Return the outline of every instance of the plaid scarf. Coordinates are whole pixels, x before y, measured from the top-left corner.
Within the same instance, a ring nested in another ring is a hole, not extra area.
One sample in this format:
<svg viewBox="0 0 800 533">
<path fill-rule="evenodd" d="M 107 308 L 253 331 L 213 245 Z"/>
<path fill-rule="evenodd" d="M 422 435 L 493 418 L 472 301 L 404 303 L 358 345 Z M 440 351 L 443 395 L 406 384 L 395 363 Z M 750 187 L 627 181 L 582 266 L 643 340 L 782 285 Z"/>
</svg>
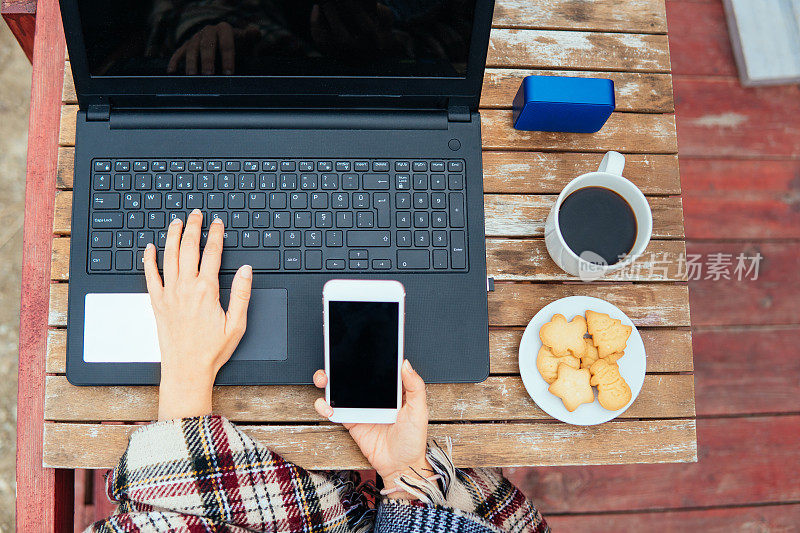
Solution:
<svg viewBox="0 0 800 533">
<path fill-rule="evenodd" d="M 166 531 L 193 532 L 210 531 L 296 533 L 338 532 L 359 533 L 376 531 L 383 533 L 406 532 L 432 533 L 457 531 L 466 532 L 549 532 L 548 526 L 534 506 L 496 470 L 459 470 L 454 468 L 448 453 L 435 445 L 429 446 L 428 459 L 444 480 L 437 486 L 414 487 L 422 498 L 414 501 L 377 499 L 377 509 L 370 505 L 369 498 L 376 492 L 361 482 L 356 472 L 308 472 L 256 443 L 222 416 L 205 416 L 150 424 L 134 432 L 118 465 L 107 478 L 107 492 L 110 499 L 118 503 L 118 510 L 105 520 L 93 524 L 87 531 L 111 532 Z"/>
</svg>

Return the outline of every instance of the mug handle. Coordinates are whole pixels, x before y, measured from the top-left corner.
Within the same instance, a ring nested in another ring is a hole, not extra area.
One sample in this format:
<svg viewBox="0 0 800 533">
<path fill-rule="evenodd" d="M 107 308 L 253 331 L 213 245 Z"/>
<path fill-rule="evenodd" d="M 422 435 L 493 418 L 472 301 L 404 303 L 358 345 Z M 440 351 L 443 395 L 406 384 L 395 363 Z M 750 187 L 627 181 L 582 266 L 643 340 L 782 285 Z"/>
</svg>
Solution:
<svg viewBox="0 0 800 533">
<path fill-rule="evenodd" d="M 621 176 L 625 165 L 625 159 L 623 155 L 615 151 L 608 151 L 604 156 L 598 168 L 598 172 L 603 172 Z"/>
</svg>

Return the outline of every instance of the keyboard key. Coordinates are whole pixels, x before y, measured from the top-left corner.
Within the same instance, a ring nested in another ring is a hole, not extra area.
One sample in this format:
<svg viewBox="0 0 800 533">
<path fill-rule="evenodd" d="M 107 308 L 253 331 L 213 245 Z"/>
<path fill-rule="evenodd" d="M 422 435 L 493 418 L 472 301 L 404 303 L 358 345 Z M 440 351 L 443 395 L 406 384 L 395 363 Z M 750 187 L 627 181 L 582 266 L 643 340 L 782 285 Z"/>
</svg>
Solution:
<svg viewBox="0 0 800 533">
<path fill-rule="evenodd" d="M 431 208 L 436 209 L 446 209 L 447 203 L 446 194 L 441 192 L 435 192 L 430 194 L 430 203 Z"/>
<path fill-rule="evenodd" d="M 450 231 L 450 247 L 452 268 L 461 269 L 466 268 L 466 252 L 465 231 Z"/>
<path fill-rule="evenodd" d="M 170 171 L 177 172 L 183 172 L 185 169 L 185 163 L 182 161 L 170 161 L 169 166 Z"/>
<path fill-rule="evenodd" d="M 447 227 L 447 220 L 445 212 L 440 211 L 438 212 L 434 212 L 431 216 L 431 226 L 435 228 L 442 228 Z"/>
<path fill-rule="evenodd" d="M 194 182 L 194 178 L 193 174 L 178 174 L 176 177 L 176 189 L 181 190 L 188 190 L 193 188 Z"/>
<path fill-rule="evenodd" d="M 328 193 L 311 193 L 311 205 L 312 209 L 327 209 L 328 205 Z"/>
<path fill-rule="evenodd" d="M 404 230 L 396 232 L 397 242 L 397 246 L 404 247 L 408 247 L 412 245 L 412 232 Z"/>
<path fill-rule="evenodd" d="M 301 267 L 301 252 L 298 250 L 286 250 L 284 253 L 284 269 L 289 270 L 299 270 Z"/>
<path fill-rule="evenodd" d="M 347 246 L 360 248 L 365 247 L 387 247 L 391 245 L 391 237 L 389 231 L 375 230 L 366 230 L 362 231 L 356 230 L 347 231 Z"/>
<path fill-rule="evenodd" d="M 203 209 L 203 193 L 195 192 L 189 192 L 191 193 L 186 193 L 186 197 L 185 201 L 187 209 Z"/>
<path fill-rule="evenodd" d="M 93 189 L 98 190 L 110 190 L 111 182 L 111 178 L 110 174 L 95 174 L 92 181 L 93 183 Z"/>
<path fill-rule="evenodd" d="M 226 230 L 223 234 L 223 248 L 230 248 L 238 246 L 238 231 L 230 230 Z"/>
<path fill-rule="evenodd" d="M 433 269 L 446 269 L 448 261 L 447 252 L 446 250 L 433 250 Z"/>
<path fill-rule="evenodd" d="M 294 214 L 294 227 L 299 228 L 311 228 L 311 214 L 307 211 L 301 211 Z"/>
<path fill-rule="evenodd" d="M 372 261 L 372 268 L 376 270 L 386 270 L 391 269 L 391 260 L 387 259 L 376 259 Z"/>
<path fill-rule="evenodd" d="M 252 215 L 252 226 L 255 228 L 264 228 L 269 227 L 269 222 L 270 218 L 269 213 L 263 212 L 253 212 Z"/>
<path fill-rule="evenodd" d="M 414 193 L 414 209 L 428 209 L 428 193 Z"/>
<path fill-rule="evenodd" d="M 397 174 L 395 177 L 395 188 L 398 190 L 410 190 L 410 176 L 407 174 Z"/>
<path fill-rule="evenodd" d="M 317 183 L 318 183 L 316 174 L 302 174 L 300 177 L 300 188 L 304 190 L 312 190 L 317 188 Z"/>
<path fill-rule="evenodd" d="M 91 246 L 95 248 L 110 248 L 112 245 L 112 232 L 108 231 L 96 231 L 91 233 Z"/>
<path fill-rule="evenodd" d="M 209 161 L 207 164 L 207 170 L 210 171 L 217 172 L 222 170 L 222 162 L 220 161 Z"/>
<path fill-rule="evenodd" d="M 166 209 L 183 209 L 183 197 L 182 193 L 166 193 L 164 196 L 164 205 Z"/>
<path fill-rule="evenodd" d="M 277 192 L 275 193 L 270 193 L 269 199 L 269 205 L 271 209 L 285 209 L 287 206 L 287 198 L 286 193 Z"/>
<path fill-rule="evenodd" d="M 149 165 L 147 161 L 134 161 L 133 166 L 133 170 L 136 172 L 145 172 L 149 169 Z"/>
<path fill-rule="evenodd" d="M 186 217 L 186 213 L 181 211 L 170 211 L 168 215 L 168 222 L 170 223 L 174 220 L 179 218 L 184 225 L 185 227 Z"/>
<path fill-rule="evenodd" d="M 390 187 L 390 181 L 389 174 L 364 174 L 362 177 L 363 190 L 388 190 Z"/>
<path fill-rule="evenodd" d="M 120 203 L 120 197 L 119 193 L 97 193 L 93 195 L 93 200 L 92 205 L 93 209 L 101 210 L 110 209 L 119 209 Z"/>
<path fill-rule="evenodd" d="M 227 200 L 229 209 L 243 209 L 245 206 L 245 194 L 240 192 L 234 193 L 228 193 Z"/>
<path fill-rule="evenodd" d="M 314 170 L 315 166 L 313 161 L 300 161 L 298 165 L 298 167 L 299 171 L 303 172 L 312 171 Z"/>
<path fill-rule="evenodd" d="M 396 209 L 409 209 L 411 206 L 411 193 L 397 192 L 395 195 L 395 205 Z"/>
<path fill-rule="evenodd" d="M 414 212 L 414 227 L 419 228 L 425 228 L 429 227 L 429 216 L 428 212 Z"/>
<path fill-rule="evenodd" d="M 326 231 L 326 247 L 339 247 L 343 246 L 343 232 L 339 230 L 333 230 L 329 231 Z"/>
<path fill-rule="evenodd" d="M 432 174 L 430 177 L 430 188 L 434 190 L 444 190 L 446 187 L 446 180 L 444 174 Z"/>
<path fill-rule="evenodd" d="M 390 169 L 390 165 L 388 161 L 372 161 L 372 168 L 373 172 L 388 172 Z"/>
<path fill-rule="evenodd" d="M 155 172 L 161 172 L 166 171 L 167 167 L 167 166 L 165 161 L 154 161 L 151 165 L 151 170 Z"/>
<path fill-rule="evenodd" d="M 251 172 L 258 171 L 259 169 L 259 162 L 257 161 L 244 161 L 243 166 L 243 170 L 247 172 Z"/>
<path fill-rule="evenodd" d="M 221 190 L 233 190 L 235 186 L 235 178 L 234 174 L 224 173 L 218 175 L 217 182 L 217 188 Z"/>
<path fill-rule="evenodd" d="M 331 204 L 333 209 L 345 209 L 349 207 L 349 197 L 347 193 L 332 193 Z"/>
<path fill-rule="evenodd" d="M 377 227 L 387 228 L 391 226 L 390 205 L 390 200 L 389 193 L 374 193 L 373 198 L 373 204 L 377 213 Z"/>
<path fill-rule="evenodd" d="M 131 248 L 133 245 L 133 231 L 117 231 L 116 234 L 116 248 Z"/>
<path fill-rule="evenodd" d="M 397 264 L 399 269 L 426 269 L 430 268 L 430 259 L 428 250 L 397 250 Z"/>
<path fill-rule="evenodd" d="M 304 238 L 304 242 L 306 247 L 318 247 L 322 246 L 322 232 L 317 230 L 311 230 L 305 232 Z"/>
<path fill-rule="evenodd" d="M 275 230 L 269 231 L 264 231 L 262 235 L 263 235 L 263 247 L 276 247 L 280 246 L 280 232 Z"/>
<path fill-rule="evenodd" d="M 155 236 L 153 231 L 146 230 L 142 231 L 137 231 L 137 248 L 146 248 L 148 243 L 155 243 Z"/>
<path fill-rule="evenodd" d="M 261 170 L 267 172 L 273 172 L 278 170 L 278 166 L 276 161 L 262 161 L 261 166 Z"/>
<path fill-rule="evenodd" d="M 114 170 L 117 172 L 128 172 L 130 169 L 130 162 L 126 161 L 116 161 L 114 165 Z"/>
<path fill-rule="evenodd" d="M 280 188 L 283 190 L 293 190 L 297 188 L 297 174 L 280 174 Z"/>
<path fill-rule="evenodd" d="M 448 176 L 449 184 L 449 188 L 453 190 L 459 190 L 463 189 L 463 184 L 464 176 L 457 174 L 449 174 Z"/>
<path fill-rule="evenodd" d="M 342 174 L 342 189 L 351 190 L 358 189 L 358 174 Z"/>
<path fill-rule="evenodd" d="M 134 187 L 137 190 L 148 190 L 152 188 L 152 176 L 147 174 L 135 174 Z"/>
<path fill-rule="evenodd" d="M 414 172 L 424 172 L 428 170 L 427 162 L 423 161 L 414 161 L 412 165 L 412 168 Z"/>
<path fill-rule="evenodd" d="M 358 209 L 365 209 L 369 208 L 370 203 L 369 198 L 369 193 L 358 192 L 360 193 L 353 193 L 352 202 L 353 200 L 353 208 Z"/>
<path fill-rule="evenodd" d="M 154 211 L 148 213 L 147 227 L 153 229 L 158 229 L 166 227 L 166 213 L 158 211 Z"/>
<path fill-rule="evenodd" d="M 259 188 L 262 190 L 275 190 L 277 186 L 277 176 L 274 174 L 261 174 L 259 177 Z"/>
<path fill-rule="evenodd" d="M 236 172 L 240 171 L 241 167 L 241 165 L 239 161 L 226 161 L 225 164 L 225 170 L 229 172 Z"/>
<path fill-rule="evenodd" d="M 266 209 L 266 193 L 248 193 L 248 207 L 251 209 Z"/>
<path fill-rule="evenodd" d="M 93 167 L 95 172 L 111 172 L 111 162 L 103 160 L 101 161 L 94 161 L 94 165 Z"/>
<path fill-rule="evenodd" d="M 135 256 L 135 262 L 134 260 L 136 270 L 141 271 L 144 269 L 143 258 L 144 260 L 144 250 L 137 250 Z"/>
<path fill-rule="evenodd" d="M 428 247 L 430 244 L 430 233 L 426 230 L 418 230 L 414 232 L 414 236 L 415 246 L 420 247 Z"/>
<path fill-rule="evenodd" d="M 213 192 L 207 194 L 206 200 L 207 208 L 210 209 L 224 209 L 224 193 L 218 192 Z"/>
<path fill-rule="evenodd" d="M 369 268 L 369 260 L 349 260 L 349 266 L 351 270 L 364 270 Z"/>
<path fill-rule="evenodd" d="M 337 172 L 349 172 L 351 169 L 351 163 L 348 161 L 337 161 L 335 164 L 335 168 Z"/>
<path fill-rule="evenodd" d="M 92 271 L 107 271 L 111 269 L 111 262 L 112 256 L 111 251 L 103 250 L 92 250 L 90 254 L 89 266 Z"/>
<path fill-rule="evenodd" d="M 116 174 L 114 177 L 114 190 L 130 190 L 132 185 L 132 178 L 130 174 Z"/>
<path fill-rule="evenodd" d="M 315 213 L 315 227 L 320 228 L 331 228 L 333 225 L 333 217 L 332 213 L 324 211 L 319 211 Z"/>
<path fill-rule="evenodd" d="M 463 172 L 464 168 L 464 164 L 463 161 L 459 160 L 450 160 L 447 165 L 449 173 L 450 172 Z"/>
<path fill-rule="evenodd" d="M 309 250 L 305 252 L 305 268 L 308 270 L 322 270 L 322 251 L 318 250 Z"/>
<path fill-rule="evenodd" d="M 357 214 L 357 227 L 362 228 L 369 228 L 374 227 L 374 214 L 370 211 L 359 211 Z"/>
<path fill-rule="evenodd" d="M 157 243 L 156 243 L 158 247 L 163 248 L 165 245 L 166 241 L 167 231 L 165 230 L 161 230 L 157 232 Z M 202 233 L 206 233 L 208 232 L 204 232 Z M 205 244 L 204 241 L 203 244 Z"/>
<path fill-rule="evenodd" d="M 330 190 L 337 189 L 339 185 L 339 180 L 338 175 L 334 174 L 322 174 L 321 179 L 321 188 L 326 190 Z"/>
<path fill-rule="evenodd" d="M 187 167 L 190 172 L 200 172 L 204 170 L 204 165 L 202 161 L 189 161 Z"/>
<path fill-rule="evenodd" d="M 426 190 L 428 187 L 428 176 L 425 174 L 413 174 L 413 188 L 416 190 Z"/>
<path fill-rule="evenodd" d="M 93 214 L 92 219 L 92 229 L 114 229 L 123 227 L 123 213 L 119 212 L 114 213 L 101 213 Z"/>
<path fill-rule="evenodd" d="M 123 196 L 123 205 L 124 209 L 139 209 L 141 206 L 141 194 L 137 192 L 138 193 L 125 193 Z M 160 197 L 160 193 L 153 193 L 159 195 Z"/>
<path fill-rule="evenodd" d="M 287 211 L 279 211 L 273 213 L 273 227 L 278 228 L 289 228 L 291 225 L 291 213 Z"/>
<path fill-rule="evenodd" d="M 280 166 L 280 170 L 286 172 L 292 172 L 296 170 L 296 163 L 293 161 L 281 161 Z"/>
<path fill-rule="evenodd" d="M 349 228 L 353 227 L 354 223 L 353 217 L 353 213 L 348 211 L 342 212 L 336 212 L 336 226 L 339 228 Z"/>
<path fill-rule="evenodd" d="M 214 176 L 211 174 L 204 173 L 197 176 L 197 188 L 201 190 L 206 190 L 213 189 L 214 185 Z"/>
<path fill-rule="evenodd" d="M 321 172 L 329 172 L 333 170 L 333 163 L 330 161 L 319 161 L 317 164 L 317 170 Z"/>
<path fill-rule="evenodd" d="M 348 254 L 349 259 L 368 259 L 369 255 L 367 250 L 357 250 L 353 249 L 355 250 L 350 250 Z"/>
<path fill-rule="evenodd" d="M 445 170 L 445 165 L 443 161 L 434 161 L 430 162 L 430 171 L 433 172 L 444 172 Z"/>
<path fill-rule="evenodd" d="M 407 228 L 411 227 L 411 212 L 396 212 L 396 226 L 400 228 Z"/>
<path fill-rule="evenodd" d="M 464 208 L 464 197 L 463 193 L 449 193 L 449 215 L 451 227 L 465 227 Z"/>
<path fill-rule="evenodd" d="M 173 178 L 173 174 L 157 174 L 155 181 L 155 188 L 158 190 L 168 190 L 172 188 Z"/>
<path fill-rule="evenodd" d="M 242 246 L 248 248 L 257 248 L 260 244 L 260 235 L 258 231 L 252 230 L 246 230 L 242 232 Z"/>
<path fill-rule="evenodd" d="M 394 167 L 395 171 L 400 172 L 406 172 L 410 171 L 410 162 L 408 161 L 396 161 L 394 165 Z"/>
<path fill-rule="evenodd" d="M 330 270 L 341 270 L 345 269 L 346 265 L 344 259 L 327 259 L 326 262 L 326 268 Z"/>
<path fill-rule="evenodd" d="M 232 271 L 238 270 L 243 265 L 248 264 L 255 270 L 276 270 L 280 268 L 280 252 L 276 250 L 224 250 L 222 254 L 221 263 L 221 270 Z"/>
<path fill-rule="evenodd" d="M 443 230 L 436 230 L 432 232 L 432 243 L 434 247 L 446 247 L 448 241 L 447 236 L 447 232 Z"/>
<path fill-rule="evenodd" d="M 249 227 L 249 214 L 246 212 L 238 211 L 230 214 L 230 227 L 238 229 L 245 228 Z"/>
<path fill-rule="evenodd" d="M 129 271 L 133 269 L 133 255 L 132 251 L 128 250 L 123 250 L 115 252 L 115 269 L 123 271 Z"/>
<path fill-rule="evenodd" d="M 353 167 L 356 172 L 367 172 L 370 170 L 370 166 L 368 161 L 355 161 Z"/>
<path fill-rule="evenodd" d="M 219 219 L 222 223 L 224 228 L 228 226 L 228 212 L 224 211 L 212 211 L 209 216 L 209 221 L 213 221 L 215 219 Z"/>
<path fill-rule="evenodd" d="M 302 192 L 298 193 L 290 193 L 290 207 L 293 209 L 307 209 L 308 205 L 307 193 Z"/>
<path fill-rule="evenodd" d="M 254 190 L 256 185 L 255 180 L 255 174 L 241 174 L 239 177 L 239 185 L 238 183 L 239 190 Z"/>
<path fill-rule="evenodd" d="M 145 193 L 144 198 L 144 205 L 145 209 L 160 209 L 162 204 L 162 193 L 154 192 Z"/>
</svg>

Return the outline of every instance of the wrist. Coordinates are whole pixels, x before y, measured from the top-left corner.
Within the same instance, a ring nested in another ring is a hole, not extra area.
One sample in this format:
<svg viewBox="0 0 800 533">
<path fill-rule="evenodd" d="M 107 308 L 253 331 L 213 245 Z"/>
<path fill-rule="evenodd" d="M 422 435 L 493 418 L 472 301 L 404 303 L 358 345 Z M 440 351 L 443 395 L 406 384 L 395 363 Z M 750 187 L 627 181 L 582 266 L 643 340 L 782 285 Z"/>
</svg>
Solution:
<svg viewBox="0 0 800 533">
<path fill-rule="evenodd" d="M 386 475 L 381 475 L 386 490 L 396 489 L 396 491 L 385 496 L 390 499 L 416 499 L 416 497 L 406 492 L 396 484 L 402 476 L 413 479 L 421 480 L 432 476 L 436 474 L 426 457 L 422 457 L 421 459 L 405 468 L 393 472 Z"/>
<path fill-rule="evenodd" d="M 200 416 L 211 414 L 212 408 L 212 395 L 215 373 L 210 371 L 203 371 L 199 372 L 195 369 L 191 372 L 174 372 L 167 368 L 162 368 L 162 374 L 159 389 L 159 399 L 158 420 L 166 420 Z"/>
</svg>

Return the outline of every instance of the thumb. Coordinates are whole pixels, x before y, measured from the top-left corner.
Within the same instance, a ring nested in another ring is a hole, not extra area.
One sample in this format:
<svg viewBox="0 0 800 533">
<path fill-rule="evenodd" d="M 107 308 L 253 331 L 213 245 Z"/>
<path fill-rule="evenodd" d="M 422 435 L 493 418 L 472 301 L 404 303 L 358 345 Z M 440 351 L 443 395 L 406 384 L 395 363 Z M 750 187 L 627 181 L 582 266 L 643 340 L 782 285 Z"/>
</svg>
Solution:
<svg viewBox="0 0 800 533">
<path fill-rule="evenodd" d="M 402 379 L 403 387 L 406 397 L 406 404 L 415 409 L 420 409 L 427 410 L 426 386 L 423 380 L 412 367 L 407 359 L 403 362 L 401 375 Z"/>
<path fill-rule="evenodd" d="M 252 267 L 248 265 L 243 265 L 237 272 L 232 282 L 228 309 L 226 315 L 226 334 L 231 335 L 237 335 L 240 339 L 244 332 L 246 327 L 247 317 L 247 310 L 249 303 L 251 293 L 252 275 Z"/>
</svg>

